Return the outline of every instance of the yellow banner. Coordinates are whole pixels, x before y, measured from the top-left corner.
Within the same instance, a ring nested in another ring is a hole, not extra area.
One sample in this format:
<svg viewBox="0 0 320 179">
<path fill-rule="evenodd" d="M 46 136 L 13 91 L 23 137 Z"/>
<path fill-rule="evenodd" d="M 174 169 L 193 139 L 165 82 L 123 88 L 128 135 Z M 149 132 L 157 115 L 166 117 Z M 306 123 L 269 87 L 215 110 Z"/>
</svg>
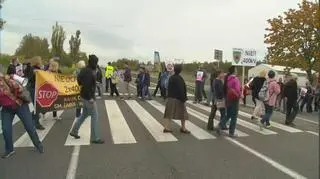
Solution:
<svg viewBox="0 0 320 179">
<path fill-rule="evenodd" d="M 72 75 L 67 75 L 38 70 L 36 73 L 36 90 L 35 88 L 36 111 L 42 113 L 46 112 L 51 111 L 61 110 L 69 108 L 80 107 L 82 106 L 80 95 L 80 86 L 78 85 L 76 76 Z"/>
</svg>

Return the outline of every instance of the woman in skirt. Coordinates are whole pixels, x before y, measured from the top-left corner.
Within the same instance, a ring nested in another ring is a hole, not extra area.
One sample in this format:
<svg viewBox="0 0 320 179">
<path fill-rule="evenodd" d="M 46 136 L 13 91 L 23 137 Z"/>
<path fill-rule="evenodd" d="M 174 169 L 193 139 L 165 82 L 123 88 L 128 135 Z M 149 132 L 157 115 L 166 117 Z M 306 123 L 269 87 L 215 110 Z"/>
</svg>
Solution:
<svg viewBox="0 0 320 179">
<path fill-rule="evenodd" d="M 187 101 L 187 95 L 186 86 L 183 78 L 179 75 L 182 70 L 182 65 L 175 65 L 174 68 L 174 75 L 171 76 L 168 83 L 168 99 L 166 105 L 164 116 L 164 119 L 166 119 L 166 123 L 163 132 L 166 133 L 172 132 L 171 127 L 171 119 L 177 120 L 181 120 L 181 127 L 180 132 L 182 133 L 189 134 L 190 132 L 185 127 L 185 123 L 187 119 L 188 121 L 188 114 L 186 108 L 185 102 Z"/>
</svg>

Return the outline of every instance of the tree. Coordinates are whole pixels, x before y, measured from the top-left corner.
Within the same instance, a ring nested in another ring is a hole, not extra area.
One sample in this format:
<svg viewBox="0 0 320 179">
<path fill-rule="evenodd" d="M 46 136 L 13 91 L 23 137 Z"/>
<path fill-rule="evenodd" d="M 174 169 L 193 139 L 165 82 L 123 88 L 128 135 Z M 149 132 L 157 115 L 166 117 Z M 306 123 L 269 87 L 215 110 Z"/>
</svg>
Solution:
<svg viewBox="0 0 320 179">
<path fill-rule="evenodd" d="M 15 55 L 27 57 L 40 56 L 44 58 L 48 58 L 50 55 L 49 48 L 49 44 L 47 39 L 45 38 L 41 38 L 37 36 L 33 36 L 32 34 L 28 34 L 24 36 L 21 41 L 18 48 L 16 50 Z"/>
<path fill-rule="evenodd" d="M 56 22 L 56 23 L 52 28 L 52 35 L 51 39 L 52 49 L 52 54 L 56 57 L 62 58 L 62 57 L 64 53 L 63 45 L 66 38 L 65 32 L 62 26 L 58 24 L 58 22 Z"/>
<path fill-rule="evenodd" d="M 268 59 L 271 64 L 279 65 L 288 66 L 292 68 L 301 68 L 307 72 L 308 78 L 311 83 L 313 79 L 312 76 L 312 69 L 315 69 L 316 64 L 320 64 L 319 62 L 320 58 L 320 21 L 319 19 L 320 15 L 319 4 L 303 0 L 301 4 L 299 4 L 299 9 L 290 9 L 281 16 L 268 20 L 270 27 L 265 29 L 269 32 L 265 36 L 265 43 L 269 44 L 268 51 Z"/>
<path fill-rule="evenodd" d="M 4 25 L 6 22 L 7 21 L 3 20 L 0 16 L 0 30 L 2 30 Z M 0 11 L 2 9 L 2 5 L 4 1 L 5 0 L 0 0 Z"/>
<path fill-rule="evenodd" d="M 80 30 L 77 30 L 76 32 L 76 36 L 73 36 L 72 34 L 70 41 L 69 39 L 70 51 L 70 56 L 72 60 L 74 63 L 79 61 L 79 53 L 81 41 L 80 36 L 80 32 L 81 34 Z"/>
</svg>

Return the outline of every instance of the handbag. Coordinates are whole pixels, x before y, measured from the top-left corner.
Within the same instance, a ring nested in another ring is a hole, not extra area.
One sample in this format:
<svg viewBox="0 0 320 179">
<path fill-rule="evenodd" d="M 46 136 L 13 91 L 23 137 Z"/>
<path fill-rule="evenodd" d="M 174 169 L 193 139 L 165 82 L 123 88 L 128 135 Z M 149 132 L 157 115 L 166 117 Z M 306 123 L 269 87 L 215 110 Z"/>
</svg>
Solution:
<svg viewBox="0 0 320 179">
<path fill-rule="evenodd" d="M 223 99 L 221 100 L 216 100 L 216 107 L 219 109 L 225 108 L 225 100 Z"/>
<path fill-rule="evenodd" d="M 22 91 L 19 95 L 18 98 L 20 98 L 24 103 L 28 103 L 32 102 L 31 95 L 29 91 L 24 87 L 22 87 Z"/>
</svg>

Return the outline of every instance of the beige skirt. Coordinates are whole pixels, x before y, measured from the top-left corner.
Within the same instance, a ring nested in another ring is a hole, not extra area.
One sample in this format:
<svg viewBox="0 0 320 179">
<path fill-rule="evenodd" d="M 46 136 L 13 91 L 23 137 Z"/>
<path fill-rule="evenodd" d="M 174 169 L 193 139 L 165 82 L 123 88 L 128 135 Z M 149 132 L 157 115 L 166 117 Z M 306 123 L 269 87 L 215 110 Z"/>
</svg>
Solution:
<svg viewBox="0 0 320 179">
<path fill-rule="evenodd" d="M 183 120 L 188 120 L 188 114 L 187 112 L 185 103 L 182 102 L 176 99 L 172 98 L 168 98 L 167 101 L 165 109 L 164 118 L 166 119 Z"/>
</svg>

